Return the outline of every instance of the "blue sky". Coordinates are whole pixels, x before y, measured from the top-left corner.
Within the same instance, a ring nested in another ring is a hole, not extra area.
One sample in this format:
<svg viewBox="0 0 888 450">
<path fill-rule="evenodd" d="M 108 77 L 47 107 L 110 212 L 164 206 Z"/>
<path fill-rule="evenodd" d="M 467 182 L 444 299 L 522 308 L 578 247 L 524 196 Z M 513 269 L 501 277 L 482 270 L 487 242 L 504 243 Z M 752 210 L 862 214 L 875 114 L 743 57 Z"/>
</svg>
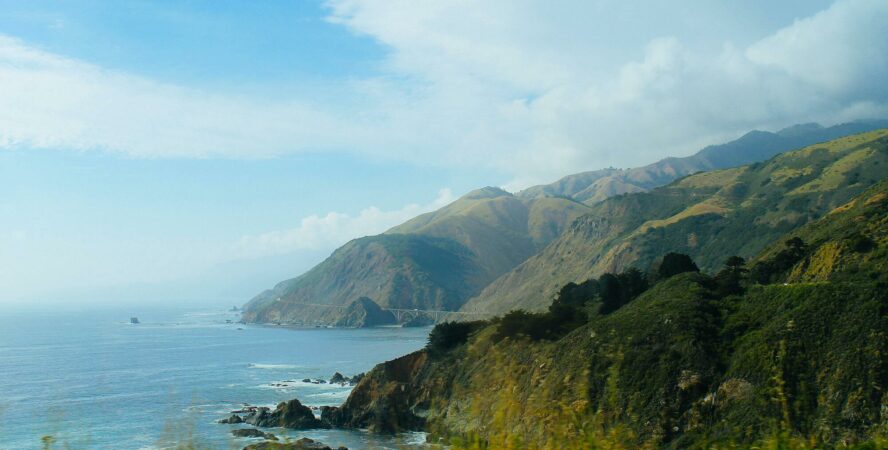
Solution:
<svg viewBox="0 0 888 450">
<path fill-rule="evenodd" d="M 888 116 L 888 28 L 888 4 L 874 0 L 765 2 L 568 1 L 559 3 L 505 0 L 436 2 L 351 0 L 254 2 L 240 1 L 74 1 L 0 1 L 0 304 L 178 299 L 239 301 L 285 277 L 297 275 L 350 238 L 376 233 L 477 187 L 494 184 L 514 190 L 576 172 L 610 166 L 629 167 L 691 152 L 707 144 L 729 140 L 753 128 L 772 129 L 806 121 L 835 122 Z"/>
</svg>

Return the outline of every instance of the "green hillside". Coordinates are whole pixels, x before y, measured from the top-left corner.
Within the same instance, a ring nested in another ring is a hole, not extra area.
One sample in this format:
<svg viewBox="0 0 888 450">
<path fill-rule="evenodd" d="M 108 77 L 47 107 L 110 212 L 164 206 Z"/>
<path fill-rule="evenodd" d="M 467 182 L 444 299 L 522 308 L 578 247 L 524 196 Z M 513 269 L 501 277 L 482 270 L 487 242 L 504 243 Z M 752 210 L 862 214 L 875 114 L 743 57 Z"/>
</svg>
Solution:
<svg viewBox="0 0 888 450">
<path fill-rule="evenodd" d="M 567 293 L 547 315 L 523 316 L 514 314 L 492 322 L 452 324 L 436 327 L 427 349 L 379 365 L 362 380 L 342 407 L 324 410 L 322 417 L 335 425 L 389 431 L 408 429 L 425 430 L 462 448 L 765 448 L 782 449 L 837 448 L 888 448 L 888 430 L 885 420 L 888 338 L 888 182 L 882 182 L 822 218 L 778 238 L 747 264 L 732 265 L 713 276 L 692 272 L 671 276 L 612 312 L 601 312 L 604 287 L 588 291 L 578 304 Z M 534 337 L 534 331 L 515 331 L 514 317 L 532 324 L 554 314 L 569 303 L 586 310 L 588 318 L 559 334 Z M 763 285 L 755 282 L 755 272 L 767 265 L 773 278 Z M 723 289 L 732 274 L 738 274 L 739 290 L 731 294 Z M 795 189 L 827 179 L 818 177 L 795 183 Z M 840 142 L 827 149 L 839 151 Z"/>
<path fill-rule="evenodd" d="M 645 244 L 645 239 L 679 247 L 673 240 L 683 239 L 698 250 L 686 251 L 698 257 L 722 246 L 717 217 L 744 211 L 754 215 L 756 207 L 734 205 L 739 197 L 779 191 L 790 171 L 776 174 L 774 186 L 748 193 L 720 191 L 725 177 L 750 177 L 734 170 L 710 176 L 699 175 L 646 196 L 629 196 L 617 203 L 598 201 L 627 192 L 640 192 L 695 170 L 766 156 L 799 142 L 873 126 L 873 123 L 857 123 L 824 128 L 815 125 L 799 126 L 776 133 L 753 132 L 732 143 L 709 147 L 690 158 L 670 158 L 654 165 L 627 171 L 609 169 L 570 176 L 550 186 L 533 188 L 516 195 L 491 187 L 476 190 L 440 209 L 415 218 L 380 235 L 362 238 L 348 243 L 305 275 L 282 282 L 247 303 L 243 319 L 253 322 L 307 323 L 335 323 L 344 306 L 365 295 L 384 307 L 455 310 L 461 308 L 470 298 L 477 297 L 468 308 L 474 311 L 503 311 L 514 306 L 544 309 L 543 299 L 561 284 L 632 263 L 648 264 L 665 245 Z M 765 234 L 741 226 L 737 232 L 750 234 L 747 246 L 735 252 L 746 256 L 756 253 L 772 237 L 822 214 L 832 198 L 821 198 L 814 190 L 803 196 L 813 202 L 809 212 L 802 204 L 785 205 L 784 211 L 772 211 L 770 220 L 784 221 Z M 569 261 L 571 269 L 549 277 L 553 262 Z M 700 227 L 701 233 L 679 233 L 675 227 Z M 872 178 L 872 171 L 858 174 L 861 186 Z M 837 194 L 840 200 L 859 191 L 856 187 Z M 702 263 L 708 268 L 719 261 L 703 258 Z M 694 203 L 699 196 L 712 197 L 709 202 Z M 639 236 L 626 240 L 627 231 L 638 231 Z M 796 164 L 816 163 L 817 155 Z M 767 201 L 751 197 L 753 203 L 767 205 Z M 632 242 L 633 247 L 619 247 L 615 244 Z M 595 204 L 592 208 L 576 199 Z M 842 164 L 859 164 L 852 159 Z"/>
<path fill-rule="evenodd" d="M 619 194 L 641 192 L 670 183 L 676 179 L 696 172 L 735 167 L 765 160 L 783 152 L 849 135 L 888 127 L 888 121 L 869 121 L 842 124 L 824 128 L 817 124 L 801 124 L 786 128 L 775 133 L 762 131 L 752 131 L 733 141 L 723 144 L 709 146 L 690 156 L 681 158 L 667 158 L 643 167 L 622 170 L 613 168 L 570 175 L 548 185 L 535 186 L 518 193 L 519 197 L 532 198 L 547 196 L 567 197 L 592 205 Z"/>
<path fill-rule="evenodd" d="M 331 256 L 302 276 L 282 282 L 250 301 L 245 308 L 243 319 L 250 322 L 276 323 L 335 324 L 345 311 L 343 307 L 362 297 L 368 297 L 383 307 L 436 310 L 456 310 L 493 280 L 536 253 L 560 234 L 568 224 L 589 210 L 587 206 L 571 200 L 558 198 L 520 199 L 498 188 L 484 188 L 470 193 L 439 210 L 415 218 L 380 235 L 353 240 L 335 251 Z"/>
<path fill-rule="evenodd" d="M 776 238 L 828 213 L 849 200 L 888 174 L 888 129 L 850 136 L 779 155 L 767 161 L 737 168 L 695 174 L 648 192 L 619 196 L 594 205 L 589 213 L 579 219 L 545 249 L 493 282 L 464 306 L 463 310 L 502 313 L 514 309 L 543 310 L 548 306 L 558 288 L 569 282 L 577 282 L 609 272 L 618 272 L 630 266 L 646 269 L 666 252 L 679 252 L 691 255 L 704 270 L 716 270 L 726 255 L 754 256 Z"/>
</svg>

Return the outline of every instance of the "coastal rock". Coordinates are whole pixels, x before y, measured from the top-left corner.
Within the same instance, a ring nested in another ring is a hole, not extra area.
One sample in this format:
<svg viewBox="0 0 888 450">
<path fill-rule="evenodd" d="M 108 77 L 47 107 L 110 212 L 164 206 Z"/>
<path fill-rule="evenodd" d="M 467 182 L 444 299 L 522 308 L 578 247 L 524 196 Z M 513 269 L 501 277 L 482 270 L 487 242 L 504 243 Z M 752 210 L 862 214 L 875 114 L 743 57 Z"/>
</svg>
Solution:
<svg viewBox="0 0 888 450">
<path fill-rule="evenodd" d="M 395 317 L 390 311 L 384 310 L 375 302 L 367 297 L 361 297 L 350 304 L 335 323 L 334 325 L 338 327 L 362 328 L 386 325 L 392 325 L 397 322 Z"/>
<path fill-rule="evenodd" d="M 303 438 L 293 442 L 282 443 L 274 442 L 266 442 L 248 445 L 243 450 L 334 450 L 321 442 L 313 440 L 309 438 Z M 340 446 L 336 450 L 348 450 L 348 448 Z"/>
<path fill-rule="evenodd" d="M 362 380 L 365 375 L 365 373 L 361 373 L 356 375 L 355 375 L 349 379 L 349 385 L 354 386 L 355 386 Z"/>
<path fill-rule="evenodd" d="M 375 432 L 392 433 L 408 430 L 422 430 L 425 424 L 425 410 L 428 403 L 429 391 L 418 386 L 413 386 L 414 382 L 420 379 L 419 373 L 426 368 L 427 352 L 419 351 L 378 365 L 359 382 L 346 401 L 341 407 L 322 407 L 321 412 L 322 420 L 337 427 L 348 428 L 365 428 Z"/>
<path fill-rule="evenodd" d="M 270 433 L 266 433 L 254 428 L 246 428 L 242 429 L 236 429 L 231 431 L 232 435 L 236 437 L 261 438 L 272 440 L 277 440 L 276 436 Z"/>
<path fill-rule="evenodd" d="M 341 373 L 337 372 L 331 377 L 332 378 L 328 381 L 332 384 L 334 383 L 339 384 L 344 383 L 348 381 Z"/>
<path fill-rule="evenodd" d="M 219 420 L 218 423 L 223 424 L 238 424 L 243 423 L 243 418 L 237 414 L 233 414 L 227 418 Z"/>
<path fill-rule="evenodd" d="M 311 409 L 301 404 L 297 398 L 289 401 L 278 404 L 274 411 L 270 411 L 269 408 L 259 407 L 255 413 L 251 414 L 244 419 L 245 422 L 255 426 L 264 427 L 281 427 L 293 429 L 306 429 L 329 428 L 329 424 L 317 419 L 314 415 Z"/>
</svg>

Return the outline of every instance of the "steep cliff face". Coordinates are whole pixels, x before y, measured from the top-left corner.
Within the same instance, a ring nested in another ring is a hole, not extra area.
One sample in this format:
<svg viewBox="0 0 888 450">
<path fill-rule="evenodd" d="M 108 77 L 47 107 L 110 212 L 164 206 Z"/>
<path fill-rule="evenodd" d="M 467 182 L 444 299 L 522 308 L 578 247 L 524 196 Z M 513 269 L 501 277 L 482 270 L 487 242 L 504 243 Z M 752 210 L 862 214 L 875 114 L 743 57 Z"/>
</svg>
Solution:
<svg viewBox="0 0 888 450">
<path fill-rule="evenodd" d="M 491 283 L 462 308 L 466 311 L 501 313 L 514 309 L 543 310 L 550 304 L 557 289 L 569 282 L 578 282 L 609 272 L 618 272 L 631 265 L 645 270 L 666 252 L 674 251 L 691 255 L 704 270 L 715 270 L 727 255 L 754 256 L 776 238 L 830 212 L 884 177 L 888 166 L 888 131 L 882 130 L 847 137 L 782 154 L 765 162 L 738 168 L 695 174 L 649 192 L 616 197 L 595 205 L 589 213 L 575 222 L 557 239 L 540 252 Z"/>
<path fill-rule="evenodd" d="M 772 286 L 755 288 L 742 298 L 715 300 L 705 276 L 688 274 L 672 279 L 611 315 L 593 321 L 556 342 L 505 339 L 496 343 L 494 325 L 477 333 L 467 344 L 436 358 L 423 351 L 378 366 L 356 388 L 344 406 L 325 415 L 334 425 L 388 431 L 424 429 L 436 436 L 473 436 L 497 449 L 512 445 L 546 448 L 582 448 L 582 442 L 618 442 L 628 447 L 643 445 L 681 448 L 713 441 L 748 443 L 764 438 L 784 421 L 789 432 L 830 442 L 867 440 L 881 424 L 881 405 L 888 399 L 882 391 L 888 372 L 882 356 L 888 349 L 885 293 L 872 286 Z"/>
<path fill-rule="evenodd" d="M 888 404 L 888 288 L 888 181 L 882 182 L 824 218 L 784 236 L 754 259 L 754 266 L 781 260 L 786 239 L 800 238 L 805 244 L 792 248 L 799 251 L 776 275 L 776 282 L 768 285 L 749 284 L 745 292 L 734 296 L 718 292 L 716 280 L 700 273 L 685 273 L 662 282 L 611 314 L 593 314 L 587 323 L 555 341 L 499 336 L 497 321 L 482 327 L 465 342 L 445 351 L 424 350 L 377 366 L 355 389 L 342 408 L 325 410 L 325 418 L 335 425 L 389 431 L 424 428 L 436 437 L 470 438 L 494 448 L 588 448 L 592 443 L 601 446 L 686 448 L 758 443 L 786 449 L 789 441 L 826 448 L 865 441 L 886 432 L 884 405 Z"/>
</svg>

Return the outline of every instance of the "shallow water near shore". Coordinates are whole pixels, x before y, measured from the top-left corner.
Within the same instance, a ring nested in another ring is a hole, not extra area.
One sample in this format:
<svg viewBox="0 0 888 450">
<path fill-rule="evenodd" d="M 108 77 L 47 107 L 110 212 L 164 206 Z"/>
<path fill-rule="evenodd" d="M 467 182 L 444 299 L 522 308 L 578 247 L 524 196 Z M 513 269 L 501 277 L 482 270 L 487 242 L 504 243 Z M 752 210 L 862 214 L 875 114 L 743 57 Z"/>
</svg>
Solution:
<svg viewBox="0 0 888 450">
<path fill-rule="evenodd" d="M 292 329 L 237 325 L 238 313 L 220 309 L 149 310 L 129 308 L 115 311 L 39 312 L 4 312 L 0 317 L 0 449 L 41 448 L 41 437 L 51 435 L 59 448 L 120 449 L 167 448 L 185 440 L 207 448 L 241 448 L 254 440 L 231 437 L 229 430 L 243 426 L 214 423 L 245 404 L 271 407 L 281 401 L 297 398 L 308 406 L 338 405 L 349 395 L 350 387 L 305 383 L 300 380 L 308 378 L 328 380 L 337 371 L 347 376 L 368 371 L 376 364 L 424 347 L 430 328 L 326 329 Z M 388 437 L 357 431 L 332 430 L 298 431 L 270 428 L 263 431 L 294 439 L 306 436 L 335 447 L 341 445 L 351 448 L 400 448 L 424 441 L 421 432 Z M 141 324 L 129 324 L 130 316 L 138 316 Z"/>
</svg>

